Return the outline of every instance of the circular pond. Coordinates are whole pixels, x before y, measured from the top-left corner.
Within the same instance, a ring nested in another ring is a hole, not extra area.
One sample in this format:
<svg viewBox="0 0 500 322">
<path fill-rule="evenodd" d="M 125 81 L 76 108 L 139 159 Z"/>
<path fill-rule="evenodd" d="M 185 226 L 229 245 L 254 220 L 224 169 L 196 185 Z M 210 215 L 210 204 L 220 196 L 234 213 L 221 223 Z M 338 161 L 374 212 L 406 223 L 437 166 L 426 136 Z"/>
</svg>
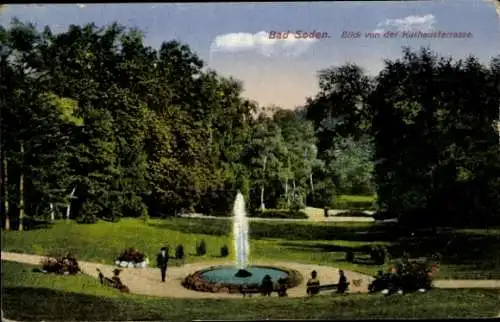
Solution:
<svg viewBox="0 0 500 322">
<path fill-rule="evenodd" d="M 218 283 L 225 284 L 225 283 L 241 285 L 254 284 L 260 284 L 263 278 L 267 275 L 271 277 L 273 281 L 277 281 L 288 277 L 288 273 L 282 270 L 274 268 L 268 267 L 251 266 L 246 268 L 246 271 L 252 274 L 247 277 L 237 277 L 236 274 L 239 270 L 233 266 L 222 266 L 207 270 L 203 271 L 201 274 L 202 278 L 213 283 Z"/>
<path fill-rule="evenodd" d="M 241 292 L 241 286 L 249 290 L 248 292 L 257 292 L 262 281 L 265 276 L 269 275 L 275 284 L 280 280 L 284 280 L 288 288 L 294 287 L 300 284 L 302 277 L 299 272 L 291 269 L 265 266 L 258 266 L 254 265 L 248 267 L 244 270 L 246 274 L 240 274 L 240 270 L 235 266 L 222 266 L 210 267 L 206 269 L 198 271 L 186 277 L 182 283 L 187 288 L 198 291 L 209 292 L 217 292 L 236 293 Z M 238 277 L 242 275 L 245 277 Z"/>
</svg>

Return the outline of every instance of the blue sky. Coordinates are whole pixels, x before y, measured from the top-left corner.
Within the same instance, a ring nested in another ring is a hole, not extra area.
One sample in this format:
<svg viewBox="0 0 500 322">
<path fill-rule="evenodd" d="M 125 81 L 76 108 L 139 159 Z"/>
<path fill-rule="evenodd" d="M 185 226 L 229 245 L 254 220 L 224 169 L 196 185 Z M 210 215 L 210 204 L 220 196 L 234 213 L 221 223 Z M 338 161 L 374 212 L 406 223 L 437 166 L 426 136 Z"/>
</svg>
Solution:
<svg viewBox="0 0 500 322">
<path fill-rule="evenodd" d="M 495 11 L 494 1 L 474 0 L 449 0 L 448 1 L 374 2 L 260 3 L 164 4 L 160 3 L 100 4 L 8 5 L 0 16 L 0 24 L 5 25 L 14 17 L 35 23 L 40 27 L 48 25 L 55 31 L 63 31 L 71 24 L 84 24 L 93 22 L 101 26 L 116 21 L 126 26 L 137 27 L 145 32 L 147 44 L 156 47 L 164 41 L 175 39 L 187 44 L 212 68 L 224 75 L 231 75 L 243 81 L 246 96 L 264 105 L 275 105 L 290 108 L 303 104 L 306 97 L 314 95 L 317 90 L 317 70 L 350 62 L 356 63 L 371 73 L 376 73 L 383 65 L 383 58 L 395 58 L 401 55 L 402 46 L 418 47 L 425 45 L 441 54 L 462 58 L 472 53 L 486 63 L 493 56 L 500 54 L 500 13 Z M 449 38 L 405 39 L 401 37 L 370 39 L 363 37 L 365 32 L 405 31 L 438 32 L 471 32 L 472 38 Z M 299 30 L 306 32 L 326 32 L 330 37 L 314 41 L 294 38 L 294 33 Z M 269 31 L 292 31 L 287 40 L 269 40 Z M 357 39 L 342 39 L 342 31 L 361 32 L 361 37 Z"/>
</svg>

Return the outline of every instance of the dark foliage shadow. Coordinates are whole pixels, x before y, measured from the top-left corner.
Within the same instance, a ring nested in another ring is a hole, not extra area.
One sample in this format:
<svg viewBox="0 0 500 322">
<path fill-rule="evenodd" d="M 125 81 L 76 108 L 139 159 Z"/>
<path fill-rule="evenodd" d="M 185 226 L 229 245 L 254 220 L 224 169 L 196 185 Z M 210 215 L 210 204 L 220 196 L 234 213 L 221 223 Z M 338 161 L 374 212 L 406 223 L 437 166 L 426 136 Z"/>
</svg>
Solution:
<svg viewBox="0 0 500 322">
<path fill-rule="evenodd" d="M 280 223 L 268 222 L 250 222 L 251 239 L 276 239 L 299 240 L 336 240 L 359 241 L 392 241 L 398 238 L 397 230 L 392 224 L 362 225 L 312 225 L 278 222 Z M 149 225 L 159 228 L 170 229 L 186 233 L 222 236 L 229 234 L 232 228 L 232 222 L 228 220 L 204 219 L 178 219 L 174 220 L 168 220 L 161 223 L 151 223 Z"/>
<path fill-rule="evenodd" d="M 10 319 L 19 320 L 37 321 L 46 320 L 56 321 L 81 320 L 89 321 L 96 320 L 130 320 L 135 318 L 127 315 L 132 311 L 119 306 L 118 301 L 96 296 L 67 292 L 59 291 L 43 288 L 19 287 L 5 287 L 2 296 L 5 317 Z M 149 318 L 160 320 L 164 318 L 160 313 L 148 312 L 154 315 Z M 127 301 L 126 305 L 134 305 L 133 301 Z M 139 306 L 136 312 L 141 312 Z M 120 298 L 120 303 L 124 300 Z"/>
<path fill-rule="evenodd" d="M 349 251 L 356 252 L 368 252 L 371 248 L 368 246 L 350 247 L 335 245 L 328 245 L 317 243 L 300 243 L 302 244 L 283 242 L 279 245 L 289 248 L 306 251 L 330 252 L 345 252 Z"/>
<path fill-rule="evenodd" d="M 53 223 L 47 220 L 44 220 L 31 217 L 25 217 L 23 220 L 23 230 L 28 230 L 47 229 L 52 228 L 53 224 Z M 18 230 L 19 226 L 19 222 L 20 223 L 18 218 L 11 220 L 11 230 Z M 1 228 L 5 228 L 3 223 Z"/>
</svg>

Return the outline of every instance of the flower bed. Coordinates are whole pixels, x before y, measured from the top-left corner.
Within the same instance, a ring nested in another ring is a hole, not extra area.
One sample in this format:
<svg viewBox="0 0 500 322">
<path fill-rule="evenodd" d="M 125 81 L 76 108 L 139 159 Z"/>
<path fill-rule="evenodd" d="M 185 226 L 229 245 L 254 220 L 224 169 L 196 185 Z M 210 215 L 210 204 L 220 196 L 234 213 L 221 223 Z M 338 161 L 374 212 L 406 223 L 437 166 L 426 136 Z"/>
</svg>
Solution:
<svg viewBox="0 0 500 322">
<path fill-rule="evenodd" d="M 204 272 L 214 269 L 216 267 L 211 267 L 201 270 L 187 276 L 182 282 L 183 286 L 189 289 L 202 292 L 210 292 L 215 293 L 219 292 L 224 293 L 242 293 L 242 285 L 226 283 L 217 283 L 206 280 L 203 276 Z M 285 284 L 287 288 L 295 287 L 301 283 L 303 279 L 302 275 L 297 271 L 292 269 L 279 267 L 270 267 L 268 268 L 278 269 L 287 273 L 289 275 L 285 280 Z M 244 286 L 245 288 L 245 293 L 256 293 L 260 292 L 260 284 L 249 284 Z M 276 282 L 274 291 L 278 291 L 278 285 Z"/>
<path fill-rule="evenodd" d="M 79 266 L 75 258 L 71 255 L 62 256 L 52 257 L 49 256 L 41 261 L 42 268 L 43 272 L 48 273 L 53 273 L 63 275 L 74 275 L 81 271 L 80 270 Z"/>
<path fill-rule="evenodd" d="M 148 267 L 149 263 L 148 257 L 147 259 L 144 254 L 140 252 L 135 248 L 129 248 L 124 251 L 117 259 L 115 263 L 117 266 L 125 268 L 144 268 Z"/>
</svg>

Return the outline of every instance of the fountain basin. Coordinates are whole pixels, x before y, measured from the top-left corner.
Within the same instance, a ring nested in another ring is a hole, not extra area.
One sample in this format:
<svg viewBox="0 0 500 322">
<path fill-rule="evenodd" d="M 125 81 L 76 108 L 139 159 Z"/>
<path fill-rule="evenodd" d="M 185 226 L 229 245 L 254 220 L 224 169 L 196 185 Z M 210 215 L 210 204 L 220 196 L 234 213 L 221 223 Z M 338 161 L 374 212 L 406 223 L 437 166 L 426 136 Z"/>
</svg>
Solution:
<svg viewBox="0 0 500 322">
<path fill-rule="evenodd" d="M 298 285 L 302 282 L 303 278 L 299 272 L 292 269 L 277 267 L 252 265 L 245 269 L 252 275 L 244 277 L 235 276 L 239 270 L 236 266 L 220 266 L 210 267 L 196 272 L 186 277 L 182 283 L 184 287 L 197 291 L 208 292 L 240 293 L 242 286 L 246 288 L 248 293 L 255 293 L 259 292 L 259 287 L 264 276 L 269 275 L 276 285 L 279 279 L 284 279 L 288 289 Z"/>
</svg>

